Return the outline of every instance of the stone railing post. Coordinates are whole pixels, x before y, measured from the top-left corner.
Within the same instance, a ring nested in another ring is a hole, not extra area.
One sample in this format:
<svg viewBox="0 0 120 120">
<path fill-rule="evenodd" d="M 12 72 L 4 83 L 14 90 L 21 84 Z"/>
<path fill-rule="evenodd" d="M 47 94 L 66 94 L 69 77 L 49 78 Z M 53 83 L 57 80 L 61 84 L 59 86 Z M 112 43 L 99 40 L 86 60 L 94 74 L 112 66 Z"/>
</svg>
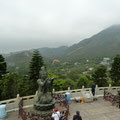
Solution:
<svg viewBox="0 0 120 120">
<path fill-rule="evenodd" d="M 111 84 L 109 84 L 108 92 L 109 91 L 110 93 L 112 89 L 111 88 Z"/>
<path fill-rule="evenodd" d="M 82 86 L 82 91 L 84 91 L 84 86 Z"/>
<path fill-rule="evenodd" d="M 35 101 L 37 98 L 38 91 L 36 91 L 34 99 Z"/>
<path fill-rule="evenodd" d="M 37 90 L 35 96 L 37 96 L 38 92 Z"/>
<path fill-rule="evenodd" d="M 68 91 L 70 94 L 70 87 L 68 87 Z"/>
<path fill-rule="evenodd" d="M 15 105 L 17 109 L 20 101 L 20 97 L 18 93 L 17 96 L 15 104 Z"/>
<path fill-rule="evenodd" d="M 98 85 L 96 85 L 95 91 L 95 95 L 98 95 L 99 90 L 98 89 Z"/>
</svg>

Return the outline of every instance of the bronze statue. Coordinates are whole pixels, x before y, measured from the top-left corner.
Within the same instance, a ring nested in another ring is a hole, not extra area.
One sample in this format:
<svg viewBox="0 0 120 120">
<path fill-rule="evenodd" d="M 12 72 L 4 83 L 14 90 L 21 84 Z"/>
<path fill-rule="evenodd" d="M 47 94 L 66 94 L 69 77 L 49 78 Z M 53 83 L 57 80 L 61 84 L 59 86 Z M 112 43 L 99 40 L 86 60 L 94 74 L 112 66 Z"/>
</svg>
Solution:
<svg viewBox="0 0 120 120">
<path fill-rule="evenodd" d="M 38 98 L 35 104 L 34 103 L 35 109 L 40 110 L 42 111 L 47 110 L 53 109 L 55 103 L 53 98 L 50 92 L 49 93 L 49 89 L 52 85 L 54 78 L 50 79 L 52 78 L 47 77 L 47 73 L 45 69 L 45 67 L 42 67 L 40 72 L 40 76 L 38 77 L 41 77 L 37 80 L 39 88 L 38 89 Z"/>
</svg>

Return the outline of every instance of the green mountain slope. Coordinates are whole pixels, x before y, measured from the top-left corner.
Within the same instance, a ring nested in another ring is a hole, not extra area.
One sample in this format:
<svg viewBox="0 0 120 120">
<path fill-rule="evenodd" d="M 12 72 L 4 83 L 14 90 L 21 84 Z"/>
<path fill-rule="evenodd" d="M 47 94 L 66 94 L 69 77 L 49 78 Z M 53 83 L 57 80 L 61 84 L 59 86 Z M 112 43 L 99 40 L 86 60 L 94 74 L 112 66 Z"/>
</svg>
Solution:
<svg viewBox="0 0 120 120">
<path fill-rule="evenodd" d="M 29 63 L 30 62 L 32 57 L 32 53 L 28 51 L 24 51 L 24 52 L 13 53 L 8 56 L 5 58 L 7 63 L 8 69 L 8 70 L 13 71 L 17 70 L 20 71 L 26 72 L 27 69 L 28 71 Z"/>
<path fill-rule="evenodd" d="M 63 55 L 64 55 L 64 54 L 68 48 L 67 46 L 60 46 L 62 47 L 54 48 L 50 48 L 44 47 L 46 48 L 40 48 L 38 49 L 42 55 L 43 56 L 49 58 L 54 58 L 59 57 Z"/>
<path fill-rule="evenodd" d="M 78 59 L 82 59 L 86 58 L 86 59 L 90 58 L 99 57 L 112 57 L 119 53 L 120 53 L 120 25 L 114 25 L 116 26 L 112 26 L 104 30 L 88 39 L 86 39 L 68 48 L 64 56 L 65 59 L 73 60 Z"/>
</svg>

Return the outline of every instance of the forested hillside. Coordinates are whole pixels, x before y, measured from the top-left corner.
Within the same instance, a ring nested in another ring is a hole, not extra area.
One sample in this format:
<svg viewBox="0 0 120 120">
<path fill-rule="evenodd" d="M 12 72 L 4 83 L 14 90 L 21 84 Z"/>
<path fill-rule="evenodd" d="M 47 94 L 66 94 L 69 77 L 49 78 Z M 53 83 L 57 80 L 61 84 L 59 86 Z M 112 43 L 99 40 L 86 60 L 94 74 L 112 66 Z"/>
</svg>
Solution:
<svg viewBox="0 0 120 120">
<path fill-rule="evenodd" d="M 64 58 L 67 60 L 74 60 L 74 62 L 76 58 L 78 60 L 81 59 L 90 59 L 98 57 L 100 58 L 101 57 L 114 57 L 115 55 L 120 53 L 120 25 L 115 25 L 113 26 L 112 26 L 104 30 L 88 39 L 86 39 L 68 48 L 66 53 L 65 54 Z"/>
</svg>

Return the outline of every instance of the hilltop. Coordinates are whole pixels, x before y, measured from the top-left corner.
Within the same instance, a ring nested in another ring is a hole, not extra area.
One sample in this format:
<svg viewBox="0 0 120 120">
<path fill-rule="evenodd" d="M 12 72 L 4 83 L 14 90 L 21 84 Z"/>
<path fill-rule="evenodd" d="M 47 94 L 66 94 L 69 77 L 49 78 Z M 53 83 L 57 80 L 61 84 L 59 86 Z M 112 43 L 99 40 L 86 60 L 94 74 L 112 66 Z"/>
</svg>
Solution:
<svg viewBox="0 0 120 120">
<path fill-rule="evenodd" d="M 65 54 L 64 53 L 64 58 L 71 60 L 73 60 L 77 58 L 78 59 L 86 59 L 98 57 L 114 57 L 115 55 L 120 53 L 120 25 L 116 25 L 112 26 L 104 30 L 93 36 L 92 37 L 81 41 L 77 44 L 75 44 L 68 48 Z"/>
</svg>

